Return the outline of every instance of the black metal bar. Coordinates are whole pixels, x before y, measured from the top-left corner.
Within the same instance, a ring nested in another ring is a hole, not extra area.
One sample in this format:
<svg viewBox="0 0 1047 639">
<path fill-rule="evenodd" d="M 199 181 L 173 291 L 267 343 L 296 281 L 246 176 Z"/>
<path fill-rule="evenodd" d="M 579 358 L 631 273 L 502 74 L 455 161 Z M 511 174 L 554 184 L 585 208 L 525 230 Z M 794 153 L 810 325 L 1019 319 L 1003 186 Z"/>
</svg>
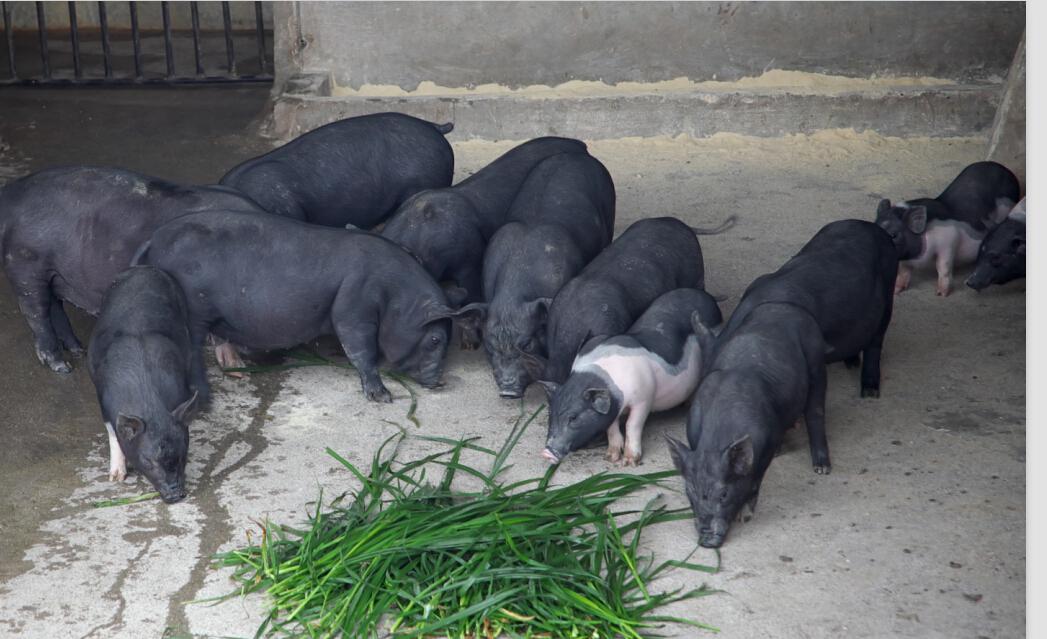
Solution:
<svg viewBox="0 0 1047 639">
<path fill-rule="evenodd" d="M 99 20 L 103 53 L 104 74 L 105 78 L 112 78 L 112 62 L 109 30 L 108 25 L 107 12 L 105 2 L 99 0 L 98 4 Z"/>
<path fill-rule="evenodd" d="M 167 75 L 170 78 L 174 76 L 174 62 L 172 42 L 172 37 L 169 7 L 169 2 L 163 1 L 161 4 L 162 18 L 164 34 L 164 40 Z"/>
<path fill-rule="evenodd" d="M 43 76 L 50 79 L 51 75 L 49 53 L 47 39 L 46 23 L 43 2 L 36 2 L 41 59 L 43 70 Z"/>
<path fill-rule="evenodd" d="M 262 7 L 262 2 L 255 2 L 256 31 L 258 47 L 259 67 L 262 73 L 266 73 L 267 65 L 265 41 L 265 36 Z"/>
<path fill-rule="evenodd" d="M 227 66 L 230 75 L 236 76 L 235 59 L 231 29 L 230 7 L 228 1 L 223 1 L 222 4 L 224 31 L 225 42 L 226 46 Z"/>
<path fill-rule="evenodd" d="M 190 2 L 192 30 L 194 50 L 196 73 L 197 76 L 204 76 L 204 70 L 201 62 L 200 39 L 199 13 L 198 6 L 198 2 Z"/>
<path fill-rule="evenodd" d="M 2 10 L 5 32 L 5 36 L 7 48 L 9 72 L 12 80 L 17 80 L 17 75 L 15 61 L 15 52 L 13 34 L 13 22 L 10 15 L 10 10 L 7 2 L 0 2 L 2 6 Z"/>
<path fill-rule="evenodd" d="M 132 1 L 129 4 L 129 8 L 134 56 L 135 78 L 140 79 L 143 77 L 141 58 L 141 52 L 140 33 L 138 24 L 137 9 L 136 2 Z"/>
<path fill-rule="evenodd" d="M 68 1 L 68 6 L 70 26 L 70 33 L 74 70 L 74 75 L 77 79 L 82 77 L 82 70 L 80 56 L 80 46 L 76 8 L 76 3 L 72 1 Z"/>
<path fill-rule="evenodd" d="M 118 86 L 134 84 L 152 86 L 169 85 L 176 86 L 194 84 L 231 84 L 270 83 L 274 80 L 272 75 L 248 75 L 233 77 L 224 76 L 186 77 L 155 77 L 140 79 L 124 77 L 102 78 L 84 78 L 79 80 L 72 78 L 30 78 L 10 80 L 0 80 L 0 90 L 6 87 L 19 86 L 35 86 L 66 87 L 71 88 L 85 86 Z"/>
</svg>

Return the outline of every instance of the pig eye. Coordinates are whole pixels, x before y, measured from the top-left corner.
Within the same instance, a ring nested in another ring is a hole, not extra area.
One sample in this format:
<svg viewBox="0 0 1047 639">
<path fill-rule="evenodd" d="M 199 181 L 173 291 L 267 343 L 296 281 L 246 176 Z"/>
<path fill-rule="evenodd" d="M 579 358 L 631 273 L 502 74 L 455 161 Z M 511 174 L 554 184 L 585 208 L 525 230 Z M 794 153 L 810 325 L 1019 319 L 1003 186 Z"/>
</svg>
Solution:
<svg viewBox="0 0 1047 639">
<path fill-rule="evenodd" d="M 534 347 L 534 342 L 533 338 L 529 338 L 521 344 L 520 349 L 528 353 L 533 351 Z"/>
</svg>

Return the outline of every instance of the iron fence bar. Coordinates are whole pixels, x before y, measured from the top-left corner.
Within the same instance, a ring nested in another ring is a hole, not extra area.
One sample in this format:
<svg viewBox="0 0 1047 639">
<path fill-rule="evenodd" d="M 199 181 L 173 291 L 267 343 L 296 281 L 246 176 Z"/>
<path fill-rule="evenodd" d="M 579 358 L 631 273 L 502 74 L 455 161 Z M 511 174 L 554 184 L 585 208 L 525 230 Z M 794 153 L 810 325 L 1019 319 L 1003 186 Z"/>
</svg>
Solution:
<svg viewBox="0 0 1047 639">
<path fill-rule="evenodd" d="M 235 61 L 235 57 L 231 32 L 231 22 L 229 2 L 223 0 L 222 5 L 224 33 L 226 49 L 227 67 L 230 75 L 236 76 Z"/>
<path fill-rule="evenodd" d="M 200 40 L 199 13 L 198 2 L 190 2 L 192 28 L 196 73 L 197 76 L 204 76 L 204 70 L 201 63 Z"/>
<path fill-rule="evenodd" d="M 43 2 L 37 1 L 36 6 L 41 58 L 43 70 L 43 75 L 46 79 L 51 77 L 50 63 L 47 39 L 46 24 Z"/>
<path fill-rule="evenodd" d="M 164 34 L 165 57 L 167 70 L 167 77 L 170 78 L 174 77 L 174 63 L 171 26 L 169 7 L 169 2 L 163 1 L 161 4 L 162 18 Z"/>
<path fill-rule="evenodd" d="M 108 25 L 107 10 L 104 1 L 98 1 L 99 21 L 103 54 L 104 74 L 105 78 L 112 78 L 112 63 L 110 39 L 110 35 Z"/>
<path fill-rule="evenodd" d="M 77 79 L 82 77 L 82 71 L 80 55 L 80 46 L 76 8 L 76 3 L 72 1 L 68 1 L 68 6 L 70 26 L 70 35 L 74 68 L 74 75 Z"/>
<path fill-rule="evenodd" d="M 148 86 L 204 84 L 231 84 L 270 83 L 274 80 L 271 74 L 264 75 L 248 75 L 232 77 L 226 76 L 206 76 L 201 78 L 193 76 L 185 77 L 169 77 L 134 78 L 124 77 L 100 78 L 40 78 L 8 79 L 0 80 L 0 89 L 7 87 L 20 86 L 78 87 L 85 86 L 141 85 Z"/>
<path fill-rule="evenodd" d="M 8 57 L 8 64 L 11 77 L 12 80 L 17 80 L 17 75 L 15 63 L 15 52 L 13 36 L 13 23 L 10 13 L 10 9 L 7 2 L 0 2 L 2 9 Z"/>
<path fill-rule="evenodd" d="M 259 1 L 255 3 L 256 33 L 258 46 L 259 66 L 261 72 L 264 73 L 267 71 L 267 65 L 265 43 L 265 38 L 262 6 L 262 2 Z"/>
<path fill-rule="evenodd" d="M 129 8 L 134 56 L 135 78 L 140 79 L 143 77 L 141 62 L 141 47 L 137 11 L 137 3 L 132 0 L 129 4 Z"/>
</svg>

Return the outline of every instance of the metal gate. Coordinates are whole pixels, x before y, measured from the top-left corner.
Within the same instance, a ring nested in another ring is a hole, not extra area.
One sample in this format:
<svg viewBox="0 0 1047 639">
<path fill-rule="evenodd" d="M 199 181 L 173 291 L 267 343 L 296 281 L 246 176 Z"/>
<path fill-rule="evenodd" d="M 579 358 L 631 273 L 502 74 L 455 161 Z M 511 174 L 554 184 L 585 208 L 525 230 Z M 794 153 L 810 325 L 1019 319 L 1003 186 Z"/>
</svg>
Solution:
<svg viewBox="0 0 1047 639">
<path fill-rule="evenodd" d="M 23 31 L 17 36 L 12 2 L 0 2 L 3 17 L 5 64 L 0 63 L 0 85 L 86 86 L 111 85 L 271 82 L 273 78 L 271 60 L 272 37 L 266 38 L 262 2 L 254 2 L 254 32 L 233 29 L 229 2 L 221 2 L 223 54 L 216 25 L 201 25 L 200 2 L 175 2 L 143 3 L 153 10 L 159 4 L 161 29 L 148 30 L 139 28 L 139 2 L 127 2 L 127 24 L 110 25 L 108 6 L 119 3 L 97 2 L 97 29 L 85 35 L 98 38 L 98 46 L 83 47 L 77 19 L 77 7 L 89 4 L 69 1 L 68 6 L 68 50 L 56 55 L 47 26 L 44 2 L 35 2 L 36 18 L 35 37 Z M 188 35 L 185 31 L 172 29 L 172 5 L 181 12 L 188 5 L 191 17 L 192 69 L 189 73 Z M 240 48 L 249 47 L 251 58 L 238 64 L 234 40 L 240 40 Z M 114 37 L 119 44 L 128 45 L 130 55 L 117 56 L 114 52 Z M 100 50 L 100 64 L 88 64 L 86 58 L 96 59 Z M 39 60 L 30 53 L 33 43 L 39 52 Z M 114 68 L 114 63 L 121 63 L 127 68 Z M 185 49 L 178 57 L 175 49 Z M 162 41 L 162 59 L 159 50 Z"/>
</svg>

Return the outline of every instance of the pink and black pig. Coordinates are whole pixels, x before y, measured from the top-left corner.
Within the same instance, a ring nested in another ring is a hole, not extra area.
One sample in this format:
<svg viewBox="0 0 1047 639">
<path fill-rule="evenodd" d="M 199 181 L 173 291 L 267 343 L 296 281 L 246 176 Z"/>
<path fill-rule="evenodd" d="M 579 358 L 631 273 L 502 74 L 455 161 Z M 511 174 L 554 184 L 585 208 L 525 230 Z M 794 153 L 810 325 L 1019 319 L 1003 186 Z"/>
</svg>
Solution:
<svg viewBox="0 0 1047 639">
<path fill-rule="evenodd" d="M 237 189 L 271 213 L 319 225 L 344 227 L 349 224 L 362 229 L 370 229 L 385 220 L 410 196 L 425 189 L 442 188 L 451 184 L 454 164 L 453 150 L 444 136 L 453 129 L 453 123 L 437 124 L 400 113 L 385 112 L 343 119 L 312 130 L 265 154 L 237 165 L 221 178 L 220 184 Z"/>
<path fill-rule="evenodd" d="M 893 309 L 893 285 L 897 272 L 897 251 L 889 235 L 875 223 L 857 220 L 840 220 L 823 227 L 801 251 L 776 272 L 759 277 L 751 284 L 715 343 L 707 370 L 692 400 L 687 423 L 687 444 L 670 438 L 670 453 L 684 480 L 701 545 L 714 548 L 722 545 L 731 523 L 747 505 L 754 508 L 764 474 L 781 443 L 784 432 L 802 416 L 806 424 L 813 470 L 820 475 L 831 471 L 825 419 L 826 363 L 843 360 L 850 365 L 861 364 L 861 396 L 880 396 L 880 354 Z"/>
<path fill-rule="evenodd" d="M 689 400 L 701 379 L 704 355 L 709 353 L 713 343 L 712 330 L 721 326 L 722 316 L 715 299 L 703 290 L 683 288 L 668 292 L 657 298 L 625 334 L 591 338 L 575 358 L 570 375 L 562 386 L 550 382 L 549 425 L 546 447 L 541 454 L 550 462 L 559 463 L 568 454 L 584 446 L 601 433 L 606 433 L 608 441 L 607 459 L 612 462 L 622 461 L 626 466 L 639 464 L 642 455 L 641 438 L 648 414 L 673 408 Z M 620 421 L 624 421 L 625 434 L 623 439 Z"/>
<path fill-rule="evenodd" d="M 452 321 L 479 311 L 471 308 L 453 309 L 441 288 L 408 251 L 385 238 L 369 232 L 325 227 L 265 213 L 218 212 L 181 218 L 159 228 L 137 254 L 136 263 L 155 265 L 174 276 L 185 292 L 189 307 L 191 339 L 196 354 L 209 331 L 232 343 L 257 351 L 287 349 L 330 333 L 338 338 L 350 363 L 358 370 L 364 393 L 371 401 L 392 402 L 391 396 L 381 380 L 378 366 L 383 357 L 391 369 L 406 374 L 425 387 L 439 387 Z"/>
<path fill-rule="evenodd" d="M 164 271 L 148 266 L 134 266 L 121 273 L 107 293 L 89 343 L 89 372 L 94 383 L 109 439 L 110 463 L 109 478 L 113 481 L 124 481 L 129 464 L 149 480 L 167 503 L 177 502 L 186 496 L 185 475 L 189 441 L 188 425 L 202 398 L 207 396 L 207 380 L 199 356 L 192 356 L 186 300 L 180 286 Z"/>
<path fill-rule="evenodd" d="M 1025 279 L 1026 243 L 1026 207 L 1024 198 L 1009 214 L 1007 218 L 987 234 L 980 247 L 975 269 L 966 281 L 966 285 L 978 292 L 993 284 L 1001 285 L 1017 279 Z"/>
<path fill-rule="evenodd" d="M 483 345 L 501 397 L 520 398 L 532 381 L 523 359 L 530 355 L 547 356 L 545 341 L 549 305 L 559 290 L 612 241 L 615 215 L 615 191 L 612 178 L 600 161 L 585 153 L 563 153 L 547 158 L 531 171 L 510 209 L 507 223 L 496 232 L 485 252 L 483 265 L 485 308 Z"/>
<path fill-rule="evenodd" d="M 254 202 L 237 192 L 222 186 L 183 186 L 153 177 L 111 167 L 76 166 L 48 169 L 11 182 L 0 189 L 0 263 L 17 296 L 20 310 L 33 335 L 37 357 L 41 363 L 58 373 L 68 373 L 72 370 L 62 350 L 79 357 L 84 349 L 71 327 L 62 302 L 68 302 L 95 316 L 100 312 L 104 295 L 117 276 L 128 266 L 137 248 L 161 225 L 186 214 L 222 210 L 262 213 Z"/>
<path fill-rule="evenodd" d="M 937 273 L 936 293 L 940 296 L 948 296 L 952 288 L 952 274 L 955 267 L 975 263 L 981 243 L 989 230 L 1002 221 L 1019 198 L 1020 187 L 1017 179 L 1011 171 L 996 162 L 986 161 L 972 164 L 963 170 L 937 198 L 923 198 L 899 202 L 893 205 L 889 199 L 880 200 L 875 222 L 888 232 L 898 249 L 901 262 L 895 288 L 897 294 L 908 288 L 914 270 L 934 268 Z"/>
<path fill-rule="evenodd" d="M 564 153 L 587 154 L 587 146 L 579 140 L 556 137 L 543 137 L 534 139 L 514 147 L 470 177 L 451 187 L 430 189 L 416 194 L 403 203 L 382 229 L 382 235 L 401 245 L 417 257 L 436 280 L 447 285 L 455 303 L 483 301 L 482 274 L 485 249 L 495 232 L 506 222 L 510 207 L 532 169 L 548 157 Z M 472 349 L 479 345 L 478 331 L 464 335 L 463 346 Z"/>
</svg>

